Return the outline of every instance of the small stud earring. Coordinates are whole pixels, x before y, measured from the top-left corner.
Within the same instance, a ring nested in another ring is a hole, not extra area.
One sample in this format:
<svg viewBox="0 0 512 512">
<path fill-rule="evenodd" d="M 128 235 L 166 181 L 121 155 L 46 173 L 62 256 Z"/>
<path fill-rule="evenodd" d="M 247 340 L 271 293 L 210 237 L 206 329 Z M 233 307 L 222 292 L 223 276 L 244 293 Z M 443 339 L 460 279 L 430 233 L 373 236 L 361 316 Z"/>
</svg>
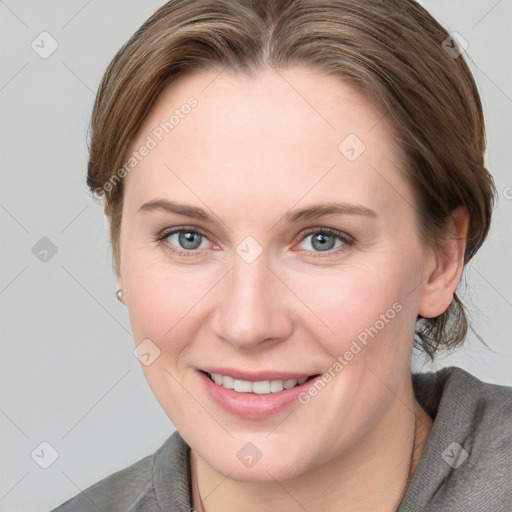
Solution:
<svg viewBox="0 0 512 512">
<path fill-rule="evenodd" d="M 115 295 L 116 295 L 117 300 L 120 302 L 122 302 L 123 291 L 120 289 L 118 290 L 117 290 Z"/>
</svg>

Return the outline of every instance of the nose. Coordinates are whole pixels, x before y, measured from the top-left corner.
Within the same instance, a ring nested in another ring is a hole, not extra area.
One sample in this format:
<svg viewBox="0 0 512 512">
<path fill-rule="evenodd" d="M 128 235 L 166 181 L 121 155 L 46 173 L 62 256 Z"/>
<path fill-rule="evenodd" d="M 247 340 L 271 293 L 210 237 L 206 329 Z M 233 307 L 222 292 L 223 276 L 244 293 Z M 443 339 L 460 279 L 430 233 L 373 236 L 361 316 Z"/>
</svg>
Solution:
<svg viewBox="0 0 512 512">
<path fill-rule="evenodd" d="M 212 327 L 215 334 L 226 342 L 240 349 L 254 349 L 258 347 L 267 347 L 285 340 L 291 335 L 293 328 L 293 322 L 287 306 L 290 299 L 287 300 L 285 286 L 267 266 L 267 259 L 262 256 L 252 263 L 248 263 L 236 255 L 232 269 L 223 281 L 222 287 L 217 298 L 218 302 L 212 322 Z"/>
</svg>

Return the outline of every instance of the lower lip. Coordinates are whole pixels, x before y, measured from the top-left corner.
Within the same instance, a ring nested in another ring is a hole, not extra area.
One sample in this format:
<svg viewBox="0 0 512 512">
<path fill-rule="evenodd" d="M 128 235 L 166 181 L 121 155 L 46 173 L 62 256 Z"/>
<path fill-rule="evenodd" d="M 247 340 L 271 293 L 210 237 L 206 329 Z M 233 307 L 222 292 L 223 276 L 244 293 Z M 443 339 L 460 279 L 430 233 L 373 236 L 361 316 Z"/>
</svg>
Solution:
<svg viewBox="0 0 512 512">
<path fill-rule="evenodd" d="M 275 393 L 266 394 L 246 393 L 234 391 L 217 384 L 210 379 L 204 372 L 197 371 L 213 401 L 230 414 L 249 419 L 261 419 L 269 417 L 279 413 L 290 407 L 295 403 L 299 403 L 298 398 L 301 393 L 306 391 L 321 375 L 310 379 L 301 385 Z"/>
</svg>

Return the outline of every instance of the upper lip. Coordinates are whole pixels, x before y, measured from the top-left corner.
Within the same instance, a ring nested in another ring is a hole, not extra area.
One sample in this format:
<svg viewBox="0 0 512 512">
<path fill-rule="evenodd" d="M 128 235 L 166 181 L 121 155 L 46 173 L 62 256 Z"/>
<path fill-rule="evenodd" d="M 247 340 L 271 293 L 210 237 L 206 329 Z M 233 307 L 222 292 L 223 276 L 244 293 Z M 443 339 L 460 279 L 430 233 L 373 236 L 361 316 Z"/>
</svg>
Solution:
<svg viewBox="0 0 512 512">
<path fill-rule="evenodd" d="M 200 368 L 201 371 L 212 374 L 213 373 L 231 377 L 238 380 L 250 381 L 255 382 L 269 380 L 285 380 L 294 379 L 299 380 L 306 377 L 310 377 L 318 374 L 316 373 L 293 372 L 282 370 L 273 371 L 265 370 L 249 372 L 231 368 L 211 367 L 206 368 Z"/>
</svg>

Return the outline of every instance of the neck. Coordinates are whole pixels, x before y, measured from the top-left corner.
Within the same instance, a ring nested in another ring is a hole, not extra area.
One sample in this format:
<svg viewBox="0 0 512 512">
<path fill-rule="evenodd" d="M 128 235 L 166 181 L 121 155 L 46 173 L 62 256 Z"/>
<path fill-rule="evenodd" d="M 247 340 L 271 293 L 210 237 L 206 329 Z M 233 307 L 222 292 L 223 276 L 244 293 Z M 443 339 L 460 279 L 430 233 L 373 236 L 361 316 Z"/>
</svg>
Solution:
<svg viewBox="0 0 512 512">
<path fill-rule="evenodd" d="M 247 512 L 273 510 L 288 512 L 307 509 L 328 512 L 353 511 L 395 511 L 403 498 L 418 464 L 433 423 L 431 419 L 416 401 L 411 385 L 408 402 L 398 398 L 378 426 L 348 454 L 344 454 L 298 477 L 283 482 L 255 483 L 234 481 L 218 473 L 204 460 L 191 450 L 192 501 L 196 512 L 232 512 L 242 509 Z"/>
</svg>

